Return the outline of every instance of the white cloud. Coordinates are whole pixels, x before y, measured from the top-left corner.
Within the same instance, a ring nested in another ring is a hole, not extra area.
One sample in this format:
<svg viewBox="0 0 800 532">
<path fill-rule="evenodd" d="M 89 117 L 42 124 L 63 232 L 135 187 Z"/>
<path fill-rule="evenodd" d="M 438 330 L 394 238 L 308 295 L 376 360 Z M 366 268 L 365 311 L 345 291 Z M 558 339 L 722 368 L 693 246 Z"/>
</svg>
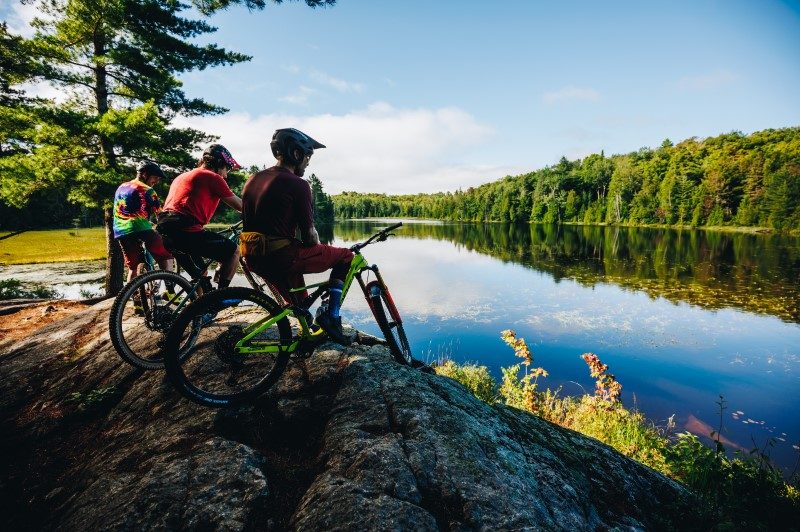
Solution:
<svg viewBox="0 0 800 532">
<path fill-rule="evenodd" d="M 9 31 L 14 34 L 21 35 L 25 37 L 32 37 L 35 31 L 30 24 L 33 19 L 37 16 L 42 16 L 34 4 L 22 4 L 15 0 L 14 3 L 7 6 L 2 9 L 5 15 Z"/>
<path fill-rule="evenodd" d="M 719 69 L 706 74 L 695 76 L 689 76 L 681 78 L 676 84 L 678 89 L 684 91 L 700 91 L 707 90 L 727 85 L 739 78 L 729 70 Z"/>
<path fill-rule="evenodd" d="M 315 90 L 305 86 L 300 86 L 297 92 L 283 97 L 279 98 L 279 100 L 287 103 L 298 105 L 305 105 L 308 101 L 308 97 L 315 92 Z"/>
<path fill-rule="evenodd" d="M 355 93 L 359 93 L 363 92 L 364 88 L 363 84 L 350 82 L 333 77 L 325 73 L 315 70 L 309 72 L 310 78 L 318 83 L 331 87 L 341 93 L 347 93 L 351 92 Z"/>
<path fill-rule="evenodd" d="M 545 93 L 542 98 L 547 105 L 552 105 L 569 101 L 597 101 L 600 99 L 600 95 L 595 89 L 589 88 L 581 88 L 573 86 L 567 86 L 557 90 Z"/>
<path fill-rule="evenodd" d="M 458 163 L 493 135 L 492 128 L 478 123 L 471 115 L 457 108 L 425 109 L 397 109 L 385 103 L 376 103 L 363 110 L 341 115 L 328 114 L 313 116 L 267 115 L 254 116 L 244 113 L 233 113 L 221 116 L 180 118 L 175 125 L 192 127 L 220 136 L 220 141 L 230 149 L 238 161 L 245 165 L 271 165 L 274 161 L 268 145 L 274 129 L 294 126 L 328 146 L 316 152 L 307 173 L 315 173 L 323 180 L 327 193 L 346 191 L 404 193 L 446 191 L 475 186 L 511 174 L 521 173 L 523 169 L 493 163 L 469 165 Z"/>
<path fill-rule="evenodd" d="M 27 96 L 32 97 L 44 98 L 58 103 L 62 103 L 70 97 L 71 91 L 65 90 L 64 88 L 58 87 L 46 82 L 39 82 L 35 83 L 25 83 L 15 86 L 14 88 L 23 91 Z"/>
</svg>

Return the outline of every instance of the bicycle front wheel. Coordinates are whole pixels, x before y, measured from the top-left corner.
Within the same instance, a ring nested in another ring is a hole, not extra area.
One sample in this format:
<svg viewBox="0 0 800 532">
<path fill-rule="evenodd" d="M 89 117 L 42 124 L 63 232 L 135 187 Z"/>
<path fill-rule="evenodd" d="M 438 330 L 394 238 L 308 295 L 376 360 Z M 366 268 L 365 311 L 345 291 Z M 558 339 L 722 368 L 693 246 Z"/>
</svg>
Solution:
<svg viewBox="0 0 800 532">
<path fill-rule="evenodd" d="M 260 292 L 247 288 L 234 287 L 212 292 L 201 297 L 182 312 L 168 333 L 163 352 L 167 374 L 178 391 L 187 398 L 202 405 L 214 407 L 232 406 L 254 398 L 263 393 L 276 382 L 285 369 L 294 346 L 291 327 L 287 315 L 271 298 Z M 191 335 L 193 323 L 201 321 L 201 332 L 183 357 L 180 353 L 181 347 Z"/>
<path fill-rule="evenodd" d="M 149 370 L 160 369 L 164 367 L 161 355 L 164 339 L 177 314 L 184 305 L 182 301 L 191 294 L 191 298 L 195 297 L 190 281 L 172 272 L 156 270 L 139 275 L 124 287 L 114 301 L 109 318 L 109 330 L 112 343 L 122 359 L 136 367 Z M 193 335 L 186 338 L 186 344 L 182 346 L 181 351 L 194 339 L 200 327 L 195 327 Z"/>
<path fill-rule="evenodd" d="M 369 304 L 377 323 L 381 330 L 392 354 L 398 363 L 412 365 L 413 359 L 410 347 L 398 312 L 391 297 L 378 281 L 373 281 L 367 285 L 367 292 L 369 296 Z"/>
</svg>

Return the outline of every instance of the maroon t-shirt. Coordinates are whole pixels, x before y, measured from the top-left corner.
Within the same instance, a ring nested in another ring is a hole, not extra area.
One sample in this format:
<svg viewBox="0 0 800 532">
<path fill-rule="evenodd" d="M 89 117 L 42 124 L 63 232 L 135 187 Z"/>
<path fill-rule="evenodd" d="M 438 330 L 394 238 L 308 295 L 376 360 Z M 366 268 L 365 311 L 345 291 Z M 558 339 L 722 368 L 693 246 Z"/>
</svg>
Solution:
<svg viewBox="0 0 800 532">
<path fill-rule="evenodd" d="M 242 195 L 243 207 L 243 231 L 264 233 L 265 235 L 295 238 L 299 227 L 301 235 L 305 235 L 313 224 L 312 194 L 308 182 L 285 169 L 275 166 L 257 173 L 245 183 Z"/>
<path fill-rule="evenodd" d="M 200 223 L 184 229 L 190 232 L 201 231 L 210 220 L 218 206 L 220 199 L 230 197 L 234 195 L 225 180 L 218 174 L 204 168 L 197 168 L 176 177 L 172 182 L 166 199 L 163 210 L 177 212 L 192 217 Z"/>
</svg>

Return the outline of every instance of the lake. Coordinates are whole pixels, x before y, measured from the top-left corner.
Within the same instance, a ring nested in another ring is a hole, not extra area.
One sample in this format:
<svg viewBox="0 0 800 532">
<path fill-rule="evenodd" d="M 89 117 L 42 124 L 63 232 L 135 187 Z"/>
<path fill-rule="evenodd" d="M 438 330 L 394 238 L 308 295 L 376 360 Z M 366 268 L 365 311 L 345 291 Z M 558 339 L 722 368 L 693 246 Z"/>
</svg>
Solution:
<svg viewBox="0 0 800 532">
<path fill-rule="evenodd" d="M 445 358 L 487 365 L 499 379 L 499 368 L 517 363 L 512 350 L 500 340 L 500 330 L 511 328 L 528 341 L 536 363 L 551 374 L 538 382 L 567 394 L 592 393 L 594 384 L 580 354 L 595 352 L 623 385 L 623 403 L 639 409 L 660 426 L 673 414 L 678 429 L 705 435 L 720 424 L 719 395 L 726 399 L 722 417 L 723 435 L 745 450 L 773 438 L 772 458 L 787 471 L 797 461 L 800 431 L 800 238 L 707 231 L 601 227 L 483 224 L 407 221 L 394 238 L 365 248 L 364 256 L 379 266 L 401 312 L 416 357 L 429 361 Z M 81 289 L 98 290 L 102 263 L 70 265 L 85 280 L 71 284 L 64 265 L 13 266 L 0 269 L 1 278 L 58 280 L 72 298 Z M 335 245 L 348 245 L 361 240 L 390 221 L 346 221 L 320 233 Z M 380 334 L 358 289 L 351 293 L 343 308 L 343 318 L 365 332 Z M 325 276 L 308 276 L 309 282 Z"/>
</svg>

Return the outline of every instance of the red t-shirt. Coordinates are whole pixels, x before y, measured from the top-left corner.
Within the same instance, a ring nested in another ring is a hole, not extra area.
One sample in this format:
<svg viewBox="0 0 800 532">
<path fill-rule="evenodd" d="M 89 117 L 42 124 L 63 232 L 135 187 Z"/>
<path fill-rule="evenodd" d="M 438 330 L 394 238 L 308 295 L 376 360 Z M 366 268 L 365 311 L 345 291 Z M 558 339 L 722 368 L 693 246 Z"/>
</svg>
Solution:
<svg viewBox="0 0 800 532">
<path fill-rule="evenodd" d="M 174 211 L 195 218 L 199 223 L 184 229 L 191 232 L 201 231 L 206 224 L 208 224 L 218 206 L 220 199 L 230 197 L 234 195 L 225 180 L 218 174 L 204 168 L 196 168 L 175 178 L 171 184 L 164 206 L 163 211 Z"/>
<path fill-rule="evenodd" d="M 243 230 L 257 232 L 272 236 L 295 237 L 298 227 L 304 236 L 313 224 L 312 194 L 309 183 L 286 169 L 275 166 L 257 173 L 245 183 L 242 195 L 243 205 Z"/>
</svg>

